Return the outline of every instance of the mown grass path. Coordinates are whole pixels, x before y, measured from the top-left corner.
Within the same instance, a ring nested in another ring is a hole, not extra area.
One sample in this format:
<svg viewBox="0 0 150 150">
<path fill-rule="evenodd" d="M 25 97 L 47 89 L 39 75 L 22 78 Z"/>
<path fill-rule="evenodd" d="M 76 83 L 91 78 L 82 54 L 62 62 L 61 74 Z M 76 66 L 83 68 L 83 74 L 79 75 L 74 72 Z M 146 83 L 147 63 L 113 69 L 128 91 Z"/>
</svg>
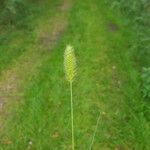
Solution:
<svg viewBox="0 0 150 150">
<path fill-rule="evenodd" d="M 67 19 L 68 13 L 69 10 L 71 5 L 70 1 L 66 0 L 64 1 L 59 1 L 60 5 L 57 6 L 54 14 L 48 18 L 44 18 L 39 22 L 34 31 L 34 33 L 36 37 L 33 41 L 33 43 L 29 46 L 27 51 L 26 51 L 18 58 L 15 61 L 11 68 L 3 70 L 0 77 L 0 117 L 1 122 L 7 118 L 7 115 L 10 115 L 9 109 L 9 105 L 13 105 L 11 104 L 22 100 L 23 92 L 26 87 L 25 86 L 27 83 L 32 82 L 32 77 L 37 73 L 42 61 L 49 55 L 50 55 L 51 51 L 57 42 L 58 42 L 62 35 L 68 23 Z M 1 128 L 3 123 L 1 123 L 0 123 Z"/>
<path fill-rule="evenodd" d="M 44 30 L 44 38 L 38 38 L 38 49 L 42 49 L 42 53 L 36 53 L 34 58 L 32 64 L 36 68 L 32 76 L 28 81 L 24 90 L 22 101 L 11 111 L 12 115 L 7 120 L 6 126 L 2 136 L 1 144 L 2 150 L 8 150 L 12 149 L 17 150 L 29 149 L 34 150 L 71 150 L 71 129 L 69 91 L 69 86 L 65 80 L 63 69 L 63 55 L 66 44 L 70 44 L 74 46 L 75 51 L 77 58 L 78 69 L 77 70 L 78 74 L 73 86 L 74 114 L 75 138 L 75 149 L 88 150 L 97 120 L 100 112 L 100 121 L 93 146 L 93 150 L 118 150 L 122 149 L 127 150 L 149 150 L 149 125 L 148 118 L 144 109 L 146 104 L 141 101 L 138 87 L 139 81 L 138 74 L 133 66 L 132 57 L 132 52 L 130 48 L 130 40 L 132 43 L 132 34 L 129 33 L 130 29 L 120 17 L 114 14 L 109 8 L 104 1 L 94 0 L 87 0 L 83 1 L 77 0 L 73 2 L 68 21 L 68 26 L 62 39 L 56 44 L 51 53 L 47 52 L 47 42 L 50 38 L 46 36 L 48 31 L 42 28 L 42 32 L 39 31 L 38 37 L 43 37 Z M 54 16 L 54 20 L 64 20 L 64 15 L 61 13 Z M 62 23 L 58 21 L 58 29 L 62 32 Z M 43 46 L 39 45 L 39 41 L 45 42 Z M 65 4 L 62 10 L 66 10 Z M 24 64 L 27 68 L 29 71 L 28 65 Z M 25 86 L 23 81 L 21 87 Z M 46 56 L 41 58 L 42 54 Z M 46 50 L 43 54 L 43 49 Z M 26 80 L 26 74 L 24 79 Z"/>
</svg>

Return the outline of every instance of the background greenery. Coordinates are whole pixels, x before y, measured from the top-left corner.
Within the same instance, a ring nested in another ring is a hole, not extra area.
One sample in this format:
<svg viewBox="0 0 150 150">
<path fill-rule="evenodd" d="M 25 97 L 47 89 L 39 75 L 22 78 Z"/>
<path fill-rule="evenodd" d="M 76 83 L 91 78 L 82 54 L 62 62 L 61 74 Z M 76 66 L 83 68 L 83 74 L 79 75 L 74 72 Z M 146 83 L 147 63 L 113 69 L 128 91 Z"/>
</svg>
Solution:
<svg viewBox="0 0 150 150">
<path fill-rule="evenodd" d="M 135 59 L 136 57 L 137 62 L 141 63 L 141 65 L 145 67 L 149 67 L 150 63 L 150 50 L 149 52 L 150 46 L 150 41 L 149 36 L 150 32 L 149 28 L 150 24 L 150 15 L 149 11 L 150 2 L 147 0 L 127 0 L 129 1 L 121 0 L 122 1 L 117 0 L 113 0 L 112 6 L 111 7 L 115 9 L 117 8 L 126 19 L 127 22 L 130 23 L 134 30 L 135 37 L 133 45 L 132 49 L 133 48 L 137 49 Z"/>
<path fill-rule="evenodd" d="M 118 1 L 120 0 L 113 0 L 113 3 L 111 0 L 112 5 L 112 9 L 117 9 L 125 18 L 127 23 L 130 24 L 133 30 L 134 36 L 131 49 L 132 51 L 134 48 L 134 58 L 137 64 L 138 63 L 140 65 L 136 66 L 138 68 L 142 75 L 141 87 L 143 95 L 146 99 L 150 99 L 149 93 L 150 89 L 150 83 L 148 78 L 150 71 L 149 72 L 150 62 L 150 40 L 149 36 L 150 32 L 149 28 L 150 26 L 150 11 L 149 6 L 150 8 L 150 2 L 147 0 L 127 0 L 129 1 L 124 0 Z M 143 78 L 143 76 L 147 76 L 147 78 Z M 145 69 L 143 68 L 147 68 L 146 71 L 144 71 Z M 110 3 L 110 1 L 107 2 Z"/>
</svg>

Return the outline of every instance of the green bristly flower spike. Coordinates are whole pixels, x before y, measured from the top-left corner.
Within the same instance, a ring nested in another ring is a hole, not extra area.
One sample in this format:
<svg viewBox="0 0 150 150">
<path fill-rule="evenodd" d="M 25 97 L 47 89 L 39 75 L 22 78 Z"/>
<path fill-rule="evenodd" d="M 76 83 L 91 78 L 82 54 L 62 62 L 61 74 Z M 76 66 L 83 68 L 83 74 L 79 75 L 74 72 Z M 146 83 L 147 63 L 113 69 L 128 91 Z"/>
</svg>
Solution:
<svg viewBox="0 0 150 150">
<path fill-rule="evenodd" d="M 64 57 L 64 63 L 65 73 L 67 81 L 72 82 L 73 82 L 73 80 L 76 74 L 76 60 L 73 47 L 69 45 L 67 45 L 65 50 Z"/>
<path fill-rule="evenodd" d="M 67 45 L 65 50 L 64 57 L 64 63 L 65 75 L 67 80 L 70 84 L 70 92 L 71 98 L 70 96 L 71 104 L 71 121 L 72 131 L 71 129 L 72 133 L 72 150 L 75 150 L 74 134 L 74 120 L 73 109 L 73 105 L 72 90 L 73 92 L 72 88 L 72 84 L 74 80 L 74 78 L 76 74 L 76 60 L 73 47 L 69 45 Z"/>
</svg>

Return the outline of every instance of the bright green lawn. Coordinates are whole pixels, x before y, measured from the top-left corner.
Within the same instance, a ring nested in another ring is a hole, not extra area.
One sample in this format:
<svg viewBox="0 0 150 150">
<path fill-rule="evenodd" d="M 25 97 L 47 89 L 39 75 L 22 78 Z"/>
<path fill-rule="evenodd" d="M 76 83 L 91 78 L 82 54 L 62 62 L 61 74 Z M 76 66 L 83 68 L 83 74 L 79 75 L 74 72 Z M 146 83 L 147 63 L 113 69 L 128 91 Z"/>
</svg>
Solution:
<svg viewBox="0 0 150 150">
<path fill-rule="evenodd" d="M 149 110 L 146 107 L 146 103 L 140 98 L 139 85 L 139 79 L 138 74 L 135 69 L 132 56 L 133 52 L 130 48 L 133 36 L 130 32 L 130 27 L 126 25 L 124 20 L 109 10 L 109 6 L 106 5 L 98 0 L 83 0 L 85 1 L 75 0 L 69 18 L 69 25 L 63 36 L 50 54 L 43 62 L 37 73 L 29 84 L 25 84 L 24 93 L 24 97 L 18 105 L 13 108 L 12 115 L 8 119 L 4 135 L 0 138 L 8 139 L 12 143 L 8 144 L 0 144 L 0 150 L 23 150 L 27 149 L 36 150 L 67 150 L 71 149 L 71 131 L 69 86 L 64 77 L 63 64 L 63 55 L 66 44 L 69 43 L 74 46 L 78 65 L 77 76 L 73 86 L 74 113 L 75 123 L 75 139 L 76 149 L 84 150 L 88 150 L 93 132 L 100 111 L 101 117 L 94 145 L 92 150 L 149 150 L 150 146 L 150 128 L 147 114 Z"/>
</svg>

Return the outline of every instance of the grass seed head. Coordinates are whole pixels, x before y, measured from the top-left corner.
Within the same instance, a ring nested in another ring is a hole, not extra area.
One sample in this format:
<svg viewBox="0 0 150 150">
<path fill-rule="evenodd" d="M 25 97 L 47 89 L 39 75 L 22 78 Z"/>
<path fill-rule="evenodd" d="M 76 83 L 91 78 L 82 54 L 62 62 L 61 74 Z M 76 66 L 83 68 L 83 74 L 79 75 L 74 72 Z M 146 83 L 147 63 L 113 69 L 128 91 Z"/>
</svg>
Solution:
<svg viewBox="0 0 150 150">
<path fill-rule="evenodd" d="M 76 60 L 73 47 L 71 45 L 67 45 L 65 50 L 64 57 L 64 65 L 65 73 L 67 81 L 72 82 L 73 82 L 74 78 L 76 74 Z"/>
</svg>

